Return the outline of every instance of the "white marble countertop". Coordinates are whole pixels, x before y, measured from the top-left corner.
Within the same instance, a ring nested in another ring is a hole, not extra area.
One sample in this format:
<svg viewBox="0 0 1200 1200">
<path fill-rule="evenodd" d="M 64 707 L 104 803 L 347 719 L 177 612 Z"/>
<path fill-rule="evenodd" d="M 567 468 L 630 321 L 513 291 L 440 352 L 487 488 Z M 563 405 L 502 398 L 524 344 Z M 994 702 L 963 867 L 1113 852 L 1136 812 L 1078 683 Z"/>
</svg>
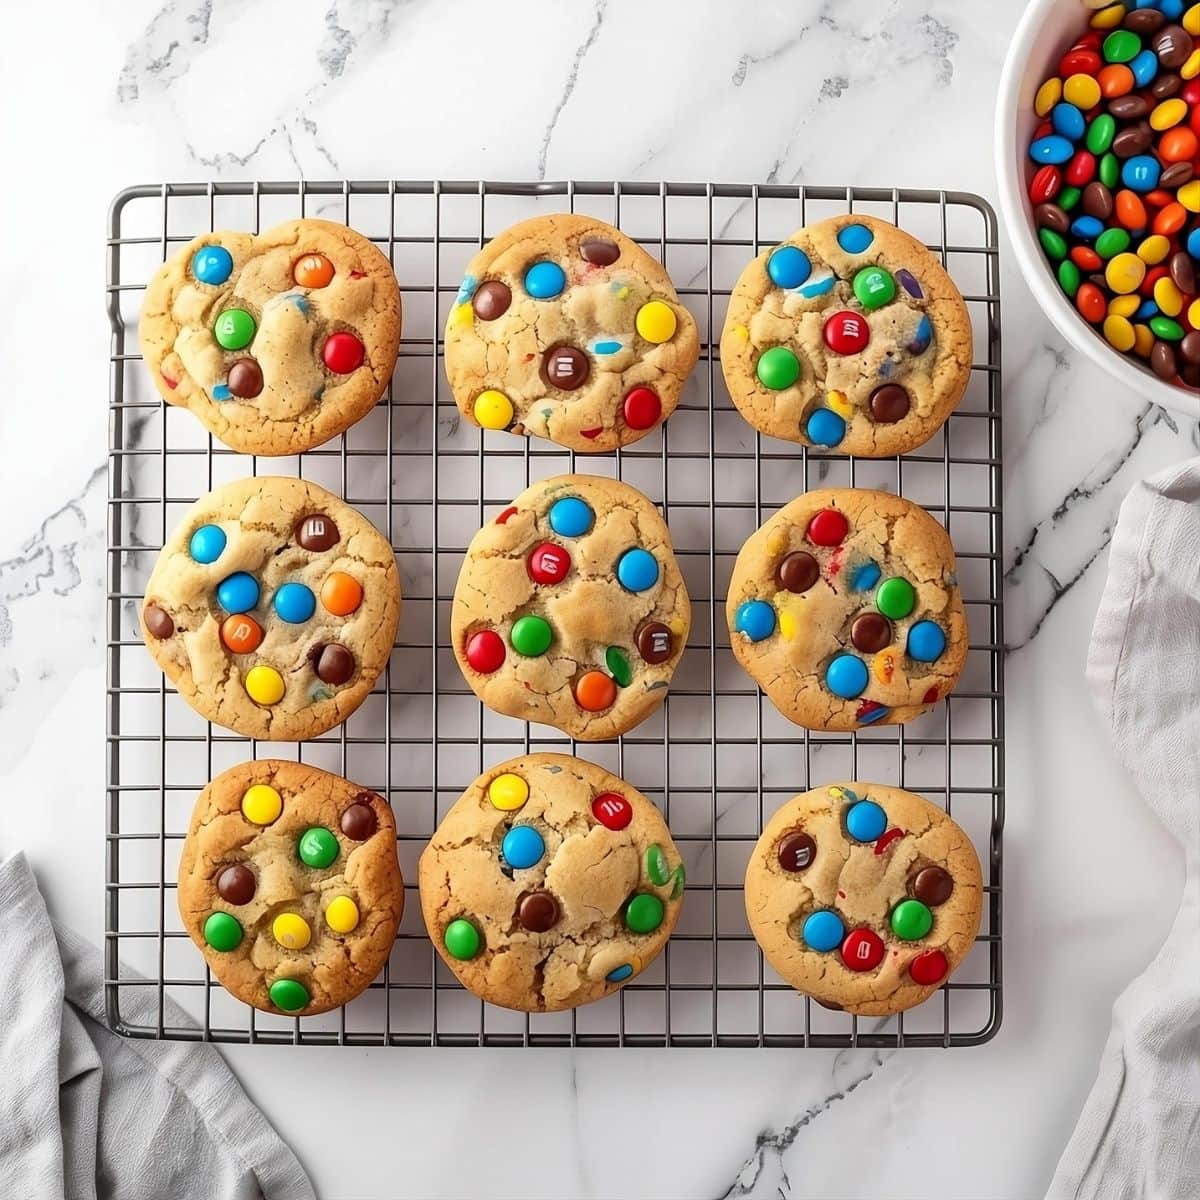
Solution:
<svg viewBox="0 0 1200 1200">
<path fill-rule="evenodd" d="M 5 270 L 0 340 L 7 381 L 0 428 L 0 854 L 27 848 L 55 915 L 99 941 L 102 928 L 104 530 L 107 328 L 102 305 L 104 208 L 120 186 L 163 179 L 341 177 L 734 179 L 951 187 L 995 195 L 990 138 L 995 85 L 1019 0 L 789 0 L 750 6 L 725 2 L 334 0 L 318 7 L 289 0 L 130 0 L 120 5 L 12 5 L 6 15 L 3 110 Z M 1008 737 L 1004 1025 L 995 1041 L 974 1051 L 590 1051 L 467 1052 L 236 1047 L 227 1053 L 239 1076 L 310 1170 L 323 1196 L 881 1196 L 1031 1197 L 1042 1193 L 1091 1081 L 1115 995 L 1154 953 L 1175 910 L 1182 860 L 1112 760 L 1083 683 L 1083 662 L 1116 508 L 1134 480 L 1198 450 L 1198 430 L 1119 391 L 1053 333 L 1004 259 Z"/>
</svg>

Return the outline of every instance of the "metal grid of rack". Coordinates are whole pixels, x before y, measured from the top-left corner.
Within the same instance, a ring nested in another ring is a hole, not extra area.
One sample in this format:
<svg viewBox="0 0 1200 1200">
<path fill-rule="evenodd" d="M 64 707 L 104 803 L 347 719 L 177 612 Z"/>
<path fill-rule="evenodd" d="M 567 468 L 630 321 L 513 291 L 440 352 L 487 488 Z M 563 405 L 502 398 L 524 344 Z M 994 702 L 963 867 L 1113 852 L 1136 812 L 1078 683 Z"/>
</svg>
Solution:
<svg viewBox="0 0 1200 1200">
<path fill-rule="evenodd" d="M 107 664 L 106 1001 L 111 1026 L 125 1036 L 298 1044 L 881 1047 L 979 1044 L 1001 1025 L 1001 838 L 1004 810 L 1000 312 L 997 223 L 981 197 L 957 192 L 803 186 L 594 182 L 301 181 L 166 184 L 128 188 L 113 200 L 108 241 L 107 303 L 111 326 Z M 405 603 L 389 670 L 359 711 L 329 734 L 305 744 L 253 742 L 200 720 L 160 675 L 141 643 L 136 611 L 163 538 L 198 494 L 246 473 L 301 474 L 341 494 L 389 536 L 399 561 Z M 661 805 L 686 862 L 689 882 L 679 926 L 663 954 L 619 994 L 571 1013 L 523 1015 L 485 1005 L 461 989 L 429 945 L 415 894 L 416 860 L 442 814 L 483 767 L 524 752 L 562 749 L 613 769 Z M 693 602 L 693 632 L 663 709 L 617 741 L 590 745 L 483 710 L 460 676 L 447 640 L 453 582 L 470 535 L 534 479 L 574 469 L 625 478 L 663 507 Z M 333 442 L 297 457 L 263 460 L 236 454 L 209 437 L 189 413 L 162 404 L 139 361 L 135 326 L 145 283 L 167 255 L 205 229 L 261 229 L 303 214 L 350 223 L 388 253 L 402 285 L 405 329 L 393 382 L 373 413 Z M 804 449 L 757 435 L 732 407 L 720 373 L 717 343 L 731 286 L 748 259 L 798 226 L 844 211 L 870 212 L 907 229 L 937 253 L 964 293 L 974 326 L 976 357 L 965 402 L 932 441 L 901 459 L 869 460 Z M 847 734 L 807 733 L 784 720 L 732 660 L 724 617 L 724 590 L 738 548 L 760 522 L 811 484 L 891 489 L 923 505 L 947 526 L 955 543 L 971 638 L 967 667 L 955 693 L 917 722 Z M 592 457 L 462 424 L 441 369 L 441 330 L 467 260 L 483 242 L 516 219 L 567 208 L 611 221 L 663 260 L 701 328 L 702 354 L 677 411 L 662 428 L 624 451 Z M 211 776 L 241 760 L 266 756 L 302 759 L 378 791 L 393 805 L 407 890 L 405 915 L 387 969 L 359 998 L 336 1012 L 300 1020 L 259 1013 L 235 1000 L 213 979 L 180 923 L 174 897 L 177 860 L 195 796 Z M 979 942 L 951 982 L 920 1007 L 889 1018 L 854 1018 L 799 997 L 767 968 L 745 922 L 740 879 L 763 822 L 792 794 L 840 777 L 907 786 L 946 808 L 972 837 L 984 865 L 986 894 Z"/>
</svg>

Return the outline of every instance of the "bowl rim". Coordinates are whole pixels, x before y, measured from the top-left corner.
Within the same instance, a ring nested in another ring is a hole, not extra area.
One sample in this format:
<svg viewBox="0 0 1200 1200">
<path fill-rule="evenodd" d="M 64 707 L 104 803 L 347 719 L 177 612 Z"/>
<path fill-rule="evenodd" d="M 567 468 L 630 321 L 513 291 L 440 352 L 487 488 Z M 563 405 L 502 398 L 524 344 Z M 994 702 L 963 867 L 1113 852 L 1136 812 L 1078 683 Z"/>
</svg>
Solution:
<svg viewBox="0 0 1200 1200">
<path fill-rule="evenodd" d="M 1196 419 L 1200 416 L 1200 394 L 1167 382 L 1136 365 L 1110 346 L 1087 324 L 1062 292 L 1033 232 L 1023 177 L 1025 148 L 1017 145 L 1016 131 L 1022 81 L 1050 10 L 1070 4 L 1084 14 L 1091 11 L 1079 0 L 1030 0 L 1021 16 L 1006 55 L 999 80 L 993 135 L 999 206 L 1019 269 L 1040 307 L 1061 335 L 1118 383 L 1150 401 Z"/>
</svg>

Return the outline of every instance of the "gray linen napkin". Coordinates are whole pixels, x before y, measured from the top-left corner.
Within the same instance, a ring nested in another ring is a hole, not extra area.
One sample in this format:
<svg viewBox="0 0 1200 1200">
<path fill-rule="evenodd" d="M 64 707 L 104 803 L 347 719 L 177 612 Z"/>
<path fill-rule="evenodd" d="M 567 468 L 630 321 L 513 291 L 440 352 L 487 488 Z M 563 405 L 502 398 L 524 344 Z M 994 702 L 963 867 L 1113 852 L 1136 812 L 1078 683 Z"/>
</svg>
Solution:
<svg viewBox="0 0 1200 1200">
<path fill-rule="evenodd" d="M 19 853 L 0 865 L 0 1196 L 30 1200 L 117 1197 L 121 1200 L 315 1200 L 315 1193 L 297 1159 L 251 1102 L 215 1048 L 204 1044 L 121 1039 L 105 1026 L 101 957 L 95 948 L 67 930 L 53 926 L 25 856 Z M 174 1025 L 191 1022 L 171 1003 L 165 1018 Z M 154 1016 L 131 997 L 132 1015 L 150 1022 Z"/>
<path fill-rule="evenodd" d="M 1088 681 L 1117 753 L 1148 804 L 1184 848 L 1186 876 L 1181 905 L 1171 931 L 1155 959 L 1114 1003 L 1112 1028 L 1093 1088 L 1049 1188 L 1048 1200 L 1196 1200 L 1200 1195 L 1200 458 L 1158 474 L 1136 486 L 1123 503 L 1112 540 L 1108 578 L 1095 623 L 1087 668 Z"/>
</svg>

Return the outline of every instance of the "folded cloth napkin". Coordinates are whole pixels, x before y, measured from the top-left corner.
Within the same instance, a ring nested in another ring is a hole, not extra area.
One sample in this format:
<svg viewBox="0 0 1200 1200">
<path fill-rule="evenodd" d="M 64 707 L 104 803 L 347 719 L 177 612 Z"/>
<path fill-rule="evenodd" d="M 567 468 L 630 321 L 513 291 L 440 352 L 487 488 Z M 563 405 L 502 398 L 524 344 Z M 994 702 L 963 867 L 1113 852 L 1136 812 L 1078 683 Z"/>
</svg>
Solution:
<svg viewBox="0 0 1200 1200">
<path fill-rule="evenodd" d="M 116 1197 L 120 1200 L 315 1200 L 315 1193 L 297 1159 L 249 1099 L 215 1048 L 206 1044 L 124 1039 L 106 1028 L 100 953 L 68 930 L 53 926 L 23 853 L 0 865 L 0 1197 L 28 1200 Z M 133 1019 L 153 1024 L 158 1015 L 134 988 L 128 1002 Z M 175 1025 L 192 1023 L 178 1007 L 168 1001 L 166 1020 Z"/>
<path fill-rule="evenodd" d="M 1086 675 L 1102 716 L 1112 731 L 1114 747 L 1148 804 L 1184 848 L 1186 876 L 1181 906 L 1167 939 L 1151 965 L 1114 1003 L 1112 1026 L 1095 1084 L 1049 1188 L 1048 1200 L 1196 1200 L 1200 1195 L 1200 458 L 1139 483 L 1123 503 L 1111 544 L 1109 574 L 1093 632 Z"/>
</svg>

